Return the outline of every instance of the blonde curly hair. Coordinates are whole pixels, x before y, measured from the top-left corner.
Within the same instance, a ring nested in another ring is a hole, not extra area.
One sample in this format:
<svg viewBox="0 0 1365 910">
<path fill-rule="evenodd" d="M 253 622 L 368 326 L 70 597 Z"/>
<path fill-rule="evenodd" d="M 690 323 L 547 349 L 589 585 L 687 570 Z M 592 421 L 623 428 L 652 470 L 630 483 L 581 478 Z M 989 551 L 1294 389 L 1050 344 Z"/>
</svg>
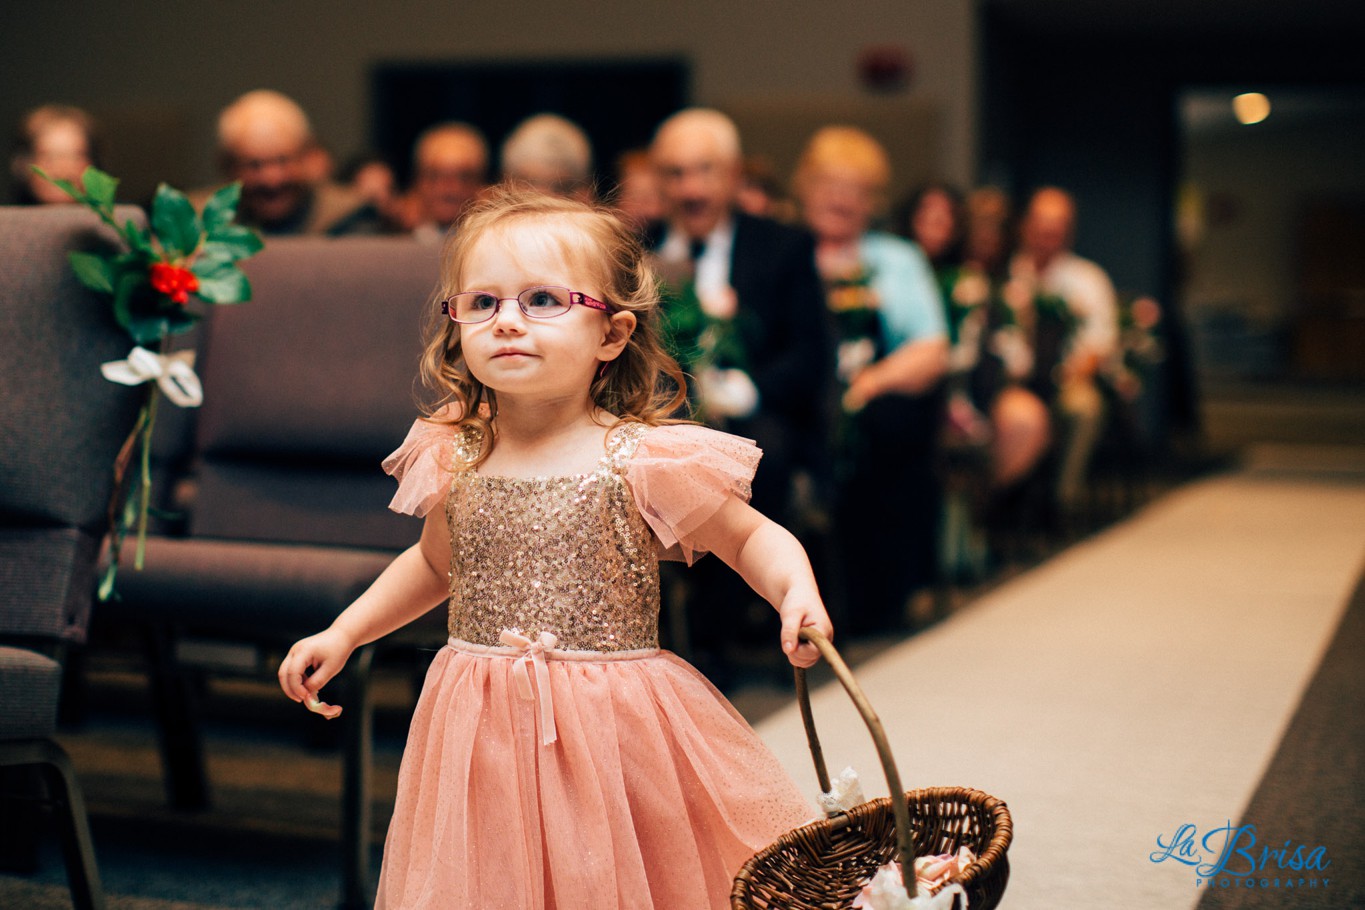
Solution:
<svg viewBox="0 0 1365 910">
<path fill-rule="evenodd" d="M 624 420 L 655 425 L 678 422 L 674 417 L 686 408 L 686 383 L 680 367 L 666 351 L 660 338 L 659 281 L 639 240 L 615 211 L 602 206 L 518 188 L 496 187 L 464 214 L 444 249 L 440 284 L 428 318 L 420 374 L 423 383 L 435 396 L 425 405 L 429 420 L 477 429 L 483 441 L 480 463 L 489 454 L 493 438 L 492 423 L 497 413 L 496 391 L 483 385 L 468 369 L 460 344 L 460 326 L 443 314 L 437 303 L 462 290 L 462 270 L 470 250 L 485 234 L 527 221 L 544 227 L 544 240 L 568 261 L 580 263 L 594 275 L 603 300 L 613 312 L 630 311 L 637 323 L 622 353 L 591 381 L 590 394 L 595 406 Z"/>
</svg>

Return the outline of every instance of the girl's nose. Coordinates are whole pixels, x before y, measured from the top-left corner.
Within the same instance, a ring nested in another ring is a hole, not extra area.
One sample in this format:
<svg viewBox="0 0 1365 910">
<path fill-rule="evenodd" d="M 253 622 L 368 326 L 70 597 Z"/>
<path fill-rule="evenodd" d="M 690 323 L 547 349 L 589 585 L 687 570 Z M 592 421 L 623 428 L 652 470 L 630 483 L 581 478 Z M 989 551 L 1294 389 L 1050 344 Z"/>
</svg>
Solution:
<svg viewBox="0 0 1365 910">
<path fill-rule="evenodd" d="M 515 298 L 506 298 L 499 301 L 495 312 L 491 320 L 494 326 L 495 330 L 507 328 L 517 331 L 524 331 L 526 318 Z"/>
</svg>

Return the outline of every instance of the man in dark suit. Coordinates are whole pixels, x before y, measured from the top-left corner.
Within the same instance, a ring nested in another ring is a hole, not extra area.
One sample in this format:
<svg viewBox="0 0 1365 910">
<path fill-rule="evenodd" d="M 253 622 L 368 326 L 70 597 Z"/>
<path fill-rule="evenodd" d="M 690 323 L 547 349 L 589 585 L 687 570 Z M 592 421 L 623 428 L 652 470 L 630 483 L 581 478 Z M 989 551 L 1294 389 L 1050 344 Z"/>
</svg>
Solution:
<svg viewBox="0 0 1365 910">
<path fill-rule="evenodd" d="M 822 285 L 815 268 L 813 236 L 801 230 L 739 212 L 735 205 L 741 177 L 741 153 L 737 128 L 726 116 L 714 110 L 688 109 L 670 117 L 659 128 L 649 151 L 664 202 L 665 220 L 647 235 L 665 275 L 681 276 L 688 289 L 665 306 L 700 308 L 693 325 L 703 326 L 697 358 L 681 357 L 692 376 L 696 401 L 707 424 L 755 440 L 765 454 L 753 486 L 753 506 L 780 523 L 792 525 L 794 477 L 804 470 L 822 490 L 828 468 L 825 411 L 834 370 L 833 345 Z M 705 672 L 723 686 L 729 669 L 720 655 L 729 641 L 776 633 L 771 609 L 750 603 L 754 597 L 723 565 L 702 563 L 688 575 L 688 615 L 694 660 L 701 660 Z M 666 310 L 666 321 L 679 322 Z"/>
<path fill-rule="evenodd" d="M 833 372 L 833 346 L 822 285 L 815 269 L 813 238 L 805 231 L 739 212 L 735 207 L 742 162 L 738 132 L 731 119 L 715 110 L 693 108 L 675 114 L 660 126 L 649 151 L 659 178 L 666 216 L 649 238 L 665 268 L 687 264 L 702 312 L 732 322 L 739 344 L 723 359 L 693 372 L 705 418 L 728 431 L 754 438 L 766 454 L 754 490 L 754 505 L 779 522 L 789 522 L 792 480 L 796 470 L 824 471 L 826 460 L 815 453 L 825 449 L 826 435 L 822 418 Z"/>
</svg>

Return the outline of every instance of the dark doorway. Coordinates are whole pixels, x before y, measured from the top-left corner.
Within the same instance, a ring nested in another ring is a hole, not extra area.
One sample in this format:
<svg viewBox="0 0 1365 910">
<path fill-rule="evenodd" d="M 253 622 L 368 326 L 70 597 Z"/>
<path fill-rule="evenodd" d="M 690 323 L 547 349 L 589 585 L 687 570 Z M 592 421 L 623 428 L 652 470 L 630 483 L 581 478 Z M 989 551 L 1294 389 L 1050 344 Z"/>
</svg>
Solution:
<svg viewBox="0 0 1365 910">
<path fill-rule="evenodd" d="M 1215 0 L 1169 5 L 1145 3 L 1082 4 L 1063 0 L 986 0 L 982 8 L 982 69 L 981 180 L 1000 185 L 1021 200 L 1038 184 L 1057 184 L 1074 192 L 1079 205 L 1076 251 L 1105 265 L 1119 288 L 1156 296 L 1163 306 L 1166 355 L 1153 424 L 1179 430 L 1194 430 L 1200 418 L 1196 363 L 1182 294 L 1187 266 L 1175 230 L 1188 127 L 1182 118 L 1182 101 L 1193 87 L 1220 85 L 1246 91 L 1273 85 L 1357 92 L 1365 85 L 1365 59 L 1359 52 L 1363 18 L 1357 5 L 1314 0 L 1288 5 L 1269 0 L 1252 0 L 1233 9 Z"/>
<path fill-rule="evenodd" d="M 665 59 L 605 61 L 438 63 L 391 63 L 376 65 L 372 78 L 372 132 L 375 148 L 393 163 L 402 180 L 407 180 L 413 143 L 422 130 L 441 121 L 458 120 L 470 123 L 482 130 L 489 141 L 495 172 L 498 167 L 497 152 L 502 141 L 521 120 L 538 113 L 554 113 L 572 120 L 588 134 L 593 146 L 595 169 L 600 186 L 608 186 L 616 159 L 622 152 L 647 144 L 660 120 L 689 103 L 689 68 L 683 60 Z"/>
</svg>

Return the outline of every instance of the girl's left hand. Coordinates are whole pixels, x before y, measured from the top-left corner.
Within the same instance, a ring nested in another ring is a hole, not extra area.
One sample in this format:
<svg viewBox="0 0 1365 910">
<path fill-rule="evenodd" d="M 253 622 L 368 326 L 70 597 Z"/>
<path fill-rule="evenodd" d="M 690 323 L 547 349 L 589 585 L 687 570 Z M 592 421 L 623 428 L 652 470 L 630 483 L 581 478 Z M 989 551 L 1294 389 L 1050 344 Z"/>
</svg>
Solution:
<svg viewBox="0 0 1365 910">
<path fill-rule="evenodd" d="M 814 627 L 824 634 L 827 639 L 833 641 L 833 628 L 827 613 L 817 594 L 793 594 L 786 599 L 779 608 L 781 631 L 780 638 L 782 649 L 791 664 L 796 667 L 809 668 L 819 661 L 820 653 L 814 645 L 799 638 L 799 630 L 804 627 Z"/>
</svg>

